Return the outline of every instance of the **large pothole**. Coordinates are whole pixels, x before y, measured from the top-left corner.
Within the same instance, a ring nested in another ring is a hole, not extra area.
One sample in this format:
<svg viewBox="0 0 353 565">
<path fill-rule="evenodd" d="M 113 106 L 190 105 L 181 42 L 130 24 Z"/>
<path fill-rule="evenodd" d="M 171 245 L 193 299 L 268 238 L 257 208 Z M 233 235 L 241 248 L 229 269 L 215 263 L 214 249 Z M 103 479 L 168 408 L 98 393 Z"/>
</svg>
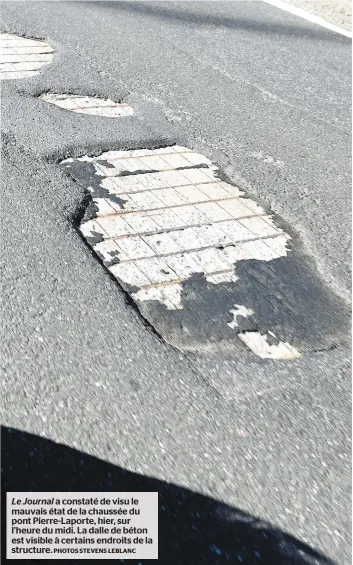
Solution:
<svg viewBox="0 0 353 565">
<path fill-rule="evenodd" d="M 92 200 L 80 225 L 81 233 L 109 271 L 130 294 L 143 314 L 166 341 L 184 350 L 214 347 L 232 349 L 245 353 L 250 351 L 263 358 L 287 359 L 298 357 L 302 352 L 333 347 L 339 343 L 349 319 L 344 305 L 322 283 L 315 268 L 301 250 L 300 242 L 291 236 L 275 218 L 235 186 L 219 178 L 217 167 L 207 158 L 184 147 L 174 146 L 154 150 L 108 151 L 96 157 L 85 156 L 61 162 L 67 171 L 91 193 Z"/>
</svg>

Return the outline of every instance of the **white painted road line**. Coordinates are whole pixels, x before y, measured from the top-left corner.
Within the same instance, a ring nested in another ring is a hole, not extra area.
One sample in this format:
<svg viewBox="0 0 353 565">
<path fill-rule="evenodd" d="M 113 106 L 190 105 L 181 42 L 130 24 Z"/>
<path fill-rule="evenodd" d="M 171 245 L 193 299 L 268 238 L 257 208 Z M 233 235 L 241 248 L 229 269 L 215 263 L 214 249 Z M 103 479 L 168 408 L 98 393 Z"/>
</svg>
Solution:
<svg viewBox="0 0 353 565">
<path fill-rule="evenodd" d="M 325 28 L 338 34 L 340 34 L 349 38 L 352 38 L 352 32 L 348 31 L 343 28 L 336 26 L 328 22 L 322 18 L 297 7 L 291 5 L 281 0 L 263 0 L 264 2 L 301 18 Z"/>
<path fill-rule="evenodd" d="M 62 108 L 73 112 L 112 118 L 131 116 L 133 115 L 133 108 L 125 103 L 117 103 L 109 99 L 105 99 L 97 97 L 93 97 L 68 94 L 60 94 L 44 93 L 39 98 L 44 101 Z"/>
<path fill-rule="evenodd" d="M 0 80 L 23 79 L 39 74 L 39 69 L 48 64 L 52 61 L 54 50 L 47 42 L 43 41 L 25 38 L 10 34 L 0 34 Z"/>
</svg>

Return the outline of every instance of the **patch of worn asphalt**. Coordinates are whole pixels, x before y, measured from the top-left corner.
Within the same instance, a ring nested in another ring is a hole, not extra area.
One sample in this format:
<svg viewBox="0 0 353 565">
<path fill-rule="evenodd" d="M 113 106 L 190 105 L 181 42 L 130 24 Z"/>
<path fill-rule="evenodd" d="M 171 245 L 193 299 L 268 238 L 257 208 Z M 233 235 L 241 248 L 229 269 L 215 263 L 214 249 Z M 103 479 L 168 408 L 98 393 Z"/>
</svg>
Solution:
<svg viewBox="0 0 353 565">
<path fill-rule="evenodd" d="M 5 355 L 3 407 L 5 424 L 70 446 L 119 466 L 179 484 L 232 505 L 270 522 L 342 563 L 347 557 L 346 538 L 349 534 L 347 492 L 349 456 L 347 425 L 348 411 L 348 353 L 334 351 L 318 354 L 290 363 L 241 363 L 212 356 L 186 358 L 161 342 L 126 301 L 120 289 L 95 259 L 72 225 L 71 218 L 82 196 L 77 185 L 70 183 L 57 168 L 20 151 L 8 139 L 3 154 L 4 193 L 2 199 L 2 248 L 4 264 L 3 301 L 3 351 Z"/>
<path fill-rule="evenodd" d="M 54 63 L 45 69 L 37 81 L 25 80 L 19 87 L 26 91 L 84 92 L 112 97 L 132 93 L 145 103 L 139 112 L 157 121 L 157 110 L 175 124 L 181 127 L 191 146 L 217 159 L 230 175 L 297 228 L 317 262 L 323 275 L 338 291 L 347 295 L 350 282 L 349 204 L 350 200 L 350 40 L 261 2 L 169 3 L 110 2 L 34 4 L 4 2 L 2 21 L 3 30 L 49 38 L 57 52 Z M 3 113 L 3 129 L 15 128 L 18 142 L 25 145 L 34 138 L 41 152 L 51 152 L 64 137 L 63 146 L 87 145 L 93 130 L 99 142 L 101 126 L 86 117 L 69 127 L 71 117 L 63 118 L 56 107 L 45 112 L 25 98 L 18 110 Z M 48 140 L 47 127 L 57 127 L 58 139 Z M 23 123 L 26 106 L 31 107 L 31 119 Z M 5 82 L 3 96 L 16 87 Z M 106 138 L 113 125 L 103 124 Z M 54 124 L 44 116 L 53 114 L 57 116 Z M 111 134 L 111 142 L 118 139 Z"/>
<path fill-rule="evenodd" d="M 163 5 L 113 4 L 53 3 L 3 3 L 2 23 L 5 30 L 48 38 L 57 50 L 56 62 L 35 80 L 8 84 L 3 87 L 2 112 L 4 129 L 2 219 L 3 290 L 4 424 L 65 444 L 124 468 L 180 484 L 267 520 L 340 563 L 349 563 L 349 397 L 349 353 L 341 349 L 314 354 L 293 362 L 240 362 L 217 354 L 185 357 L 161 342 L 128 302 L 117 285 L 94 258 L 72 225 L 72 218 L 84 196 L 79 187 L 66 178 L 52 160 L 81 152 L 158 143 L 165 138 L 190 139 L 193 146 L 214 157 L 260 198 L 294 224 L 330 281 L 344 294 L 347 281 L 347 101 L 346 78 L 347 44 L 343 39 L 267 7 L 252 7 L 246 3 L 199 5 L 194 19 L 186 15 L 196 6 Z M 46 89 L 121 97 L 131 90 L 141 109 L 137 122 L 120 124 L 86 116 L 74 116 L 52 107 L 44 107 L 30 95 Z"/>
</svg>

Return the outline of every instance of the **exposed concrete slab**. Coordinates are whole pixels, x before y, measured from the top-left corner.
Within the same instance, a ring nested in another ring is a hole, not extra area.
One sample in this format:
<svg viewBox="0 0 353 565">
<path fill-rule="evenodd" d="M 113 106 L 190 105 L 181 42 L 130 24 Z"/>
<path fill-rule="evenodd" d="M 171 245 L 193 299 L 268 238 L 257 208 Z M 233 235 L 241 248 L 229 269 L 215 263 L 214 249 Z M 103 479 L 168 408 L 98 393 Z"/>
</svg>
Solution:
<svg viewBox="0 0 353 565">
<path fill-rule="evenodd" d="M 0 35 L 0 80 L 27 79 L 39 74 L 41 68 L 52 62 L 54 49 L 48 42 L 5 33 Z"/>
<path fill-rule="evenodd" d="M 45 102 L 56 105 L 60 108 L 77 113 L 113 118 L 131 116 L 133 115 L 133 109 L 129 104 L 116 102 L 106 98 L 68 94 L 64 94 L 42 93 L 39 98 Z"/>
<path fill-rule="evenodd" d="M 333 348 L 342 342 L 349 326 L 349 314 L 343 302 L 325 287 L 312 262 L 303 252 L 299 239 L 291 229 L 223 178 L 218 169 L 207 157 L 180 146 L 169 146 L 154 150 L 108 151 L 98 156 L 64 160 L 61 165 L 87 190 L 87 207 L 83 209 L 79 221 L 79 229 L 83 237 L 108 269 L 137 304 L 142 314 L 165 340 L 181 350 L 232 349 L 239 355 L 248 355 L 250 351 L 262 358 L 292 359 L 305 352 Z"/>
</svg>

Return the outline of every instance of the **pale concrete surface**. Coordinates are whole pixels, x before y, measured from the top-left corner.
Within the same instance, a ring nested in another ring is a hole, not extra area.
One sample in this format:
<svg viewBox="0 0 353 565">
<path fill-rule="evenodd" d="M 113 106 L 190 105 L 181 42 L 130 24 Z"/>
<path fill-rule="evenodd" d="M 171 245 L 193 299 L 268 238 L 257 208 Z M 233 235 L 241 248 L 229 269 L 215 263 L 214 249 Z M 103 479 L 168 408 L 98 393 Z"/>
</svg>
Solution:
<svg viewBox="0 0 353 565">
<path fill-rule="evenodd" d="M 0 34 L 0 80 L 24 79 L 39 74 L 39 69 L 51 62 L 53 58 L 53 49 L 48 42 L 30 39 L 11 34 Z"/>
<path fill-rule="evenodd" d="M 45 102 L 53 104 L 63 109 L 77 113 L 81 113 L 89 115 L 93 115 L 113 118 L 131 116 L 133 115 L 133 108 L 125 103 L 119 103 L 112 100 L 97 97 L 79 96 L 60 94 L 44 93 L 39 98 Z"/>
<path fill-rule="evenodd" d="M 61 163 L 80 183 L 79 172 L 91 171 L 93 166 L 93 175 L 86 178 L 86 187 L 92 195 L 91 211 L 88 218 L 81 222 L 80 231 L 116 278 L 121 282 L 140 289 L 132 294 L 136 301 L 158 300 L 172 310 L 182 308 L 181 297 L 182 283 L 196 273 L 205 274 L 208 282 L 236 281 L 234 263 L 238 260 L 262 259 L 268 261 L 287 254 L 286 245 L 290 238 L 280 227 L 276 227 L 271 216 L 236 187 L 224 182 L 217 176 L 218 170 L 205 156 L 195 153 L 185 147 L 173 146 L 155 150 L 111 151 L 95 157 L 82 157 L 76 160 L 67 159 Z"/>
</svg>

